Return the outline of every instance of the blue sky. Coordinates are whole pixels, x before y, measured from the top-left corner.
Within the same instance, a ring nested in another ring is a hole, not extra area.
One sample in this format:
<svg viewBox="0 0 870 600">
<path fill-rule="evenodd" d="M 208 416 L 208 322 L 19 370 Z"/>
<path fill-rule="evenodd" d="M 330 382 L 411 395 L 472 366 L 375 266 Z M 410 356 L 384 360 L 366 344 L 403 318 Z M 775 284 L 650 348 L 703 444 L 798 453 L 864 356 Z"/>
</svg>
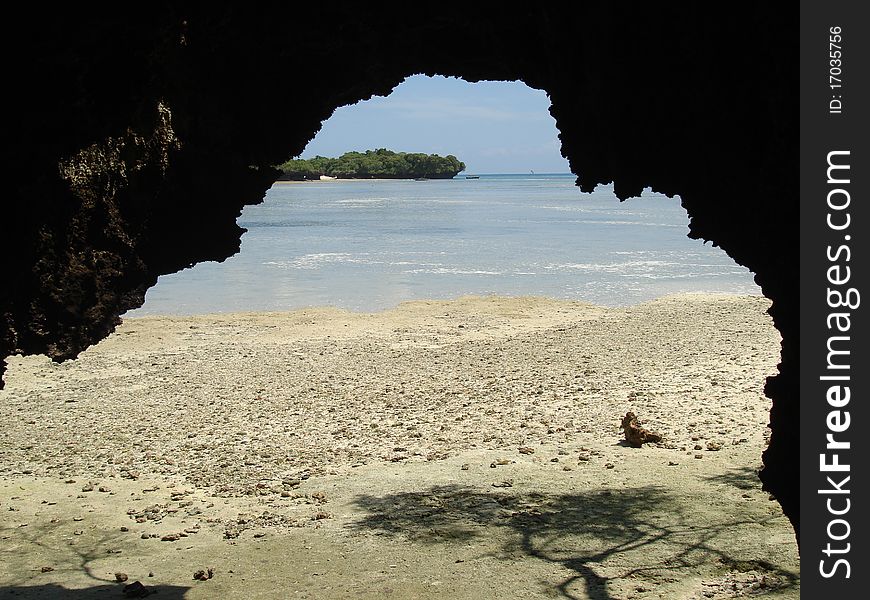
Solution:
<svg viewBox="0 0 870 600">
<path fill-rule="evenodd" d="M 386 148 L 398 151 L 453 154 L 466 163 L 468 173 L 569 173 L 568 163 L 561 155 L 555 122 L 548 112 L 550 103 L 545 91 L 532 89 L 520 82 L 483 82 L 471 84 L 461 79 L 418 75 L 408 78 L 387 97 L 379 97 L 337 110 L 303 152 L 302 157 L 309 158 L 316 155 L 337 156 L 347 151 Z"/>
</svg>

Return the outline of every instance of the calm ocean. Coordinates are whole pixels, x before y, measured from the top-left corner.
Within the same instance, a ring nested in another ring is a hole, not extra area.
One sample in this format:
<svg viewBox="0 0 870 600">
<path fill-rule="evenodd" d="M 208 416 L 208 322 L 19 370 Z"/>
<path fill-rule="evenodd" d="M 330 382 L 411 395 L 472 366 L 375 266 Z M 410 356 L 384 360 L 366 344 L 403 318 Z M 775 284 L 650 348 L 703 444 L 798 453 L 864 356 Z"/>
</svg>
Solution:
<svg viewBox="0 0 870 600">
<path fill-rule="evenodd" d="M 721 250 L 686 237 L 689 219 L 677 200 L 646 191 L 641 198 L 618 202 L 610 186 L 600 186 L 593 194 L 582 194 L 574 185 L 573 175 L 483 175 L 471 181 L 460 175 L 454 180 L 404 181 L 347 181 L 275 184 L 261 205 L 246 207 L 238 223 L 249 231 L 242 237 L 241 252 L 222 263 L 204 263 L 179 273 L 163 277 L 147 294 L 145 306 L 126 315 L 191 314 L 233 311 L 276 311 L 328 305 L 359 311 L 378 311 L 412 299 L 446 299 L 468 294 L 533 295 L 580 300 L 611 306 L 635 304 L 669 293 L 698 291 L 761 294 L 748 270 L 737 265 Z"/>
</svg>

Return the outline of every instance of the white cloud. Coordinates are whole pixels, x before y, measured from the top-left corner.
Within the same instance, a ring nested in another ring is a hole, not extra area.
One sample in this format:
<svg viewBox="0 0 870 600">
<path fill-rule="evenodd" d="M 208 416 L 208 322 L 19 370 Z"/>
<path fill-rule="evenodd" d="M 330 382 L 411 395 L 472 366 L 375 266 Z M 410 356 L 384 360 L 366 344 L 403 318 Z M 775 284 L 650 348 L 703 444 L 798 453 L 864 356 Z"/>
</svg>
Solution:
<svg viewBox="0 0 870 600">
<path fill-rule="evenodd" d="M 497 157 L 560 157 L 560 144 L 558 140 L 538 144 L 507 147 L 507 146 L 498 147 L 482 148 L 478 151 L 480 155 L 488 158 Z"/>
</svg>

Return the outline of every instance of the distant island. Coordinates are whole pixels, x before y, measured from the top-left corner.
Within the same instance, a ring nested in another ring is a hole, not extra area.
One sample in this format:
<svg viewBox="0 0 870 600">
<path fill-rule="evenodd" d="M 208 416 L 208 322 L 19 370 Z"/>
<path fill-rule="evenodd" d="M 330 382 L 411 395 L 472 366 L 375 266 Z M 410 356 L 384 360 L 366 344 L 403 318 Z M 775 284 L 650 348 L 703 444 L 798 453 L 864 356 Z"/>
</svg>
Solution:
<svg viewBox="0 0 870 600">
<path fill-rule="evenodd" d="M 452 154 L 445 157 L 433 154 L 394 152 L 385 148 L 363 152 L 348 152 L 337 158 L 330 158 L 319 156 L 309 159 L 294 159 L 277 166 L 283 173 L 280 180 L 318 180 L 323 176 L 336 178 L 363 179 L 385 178 L 390 179 L 450 179 L 467 167 Z"/>
</svg>

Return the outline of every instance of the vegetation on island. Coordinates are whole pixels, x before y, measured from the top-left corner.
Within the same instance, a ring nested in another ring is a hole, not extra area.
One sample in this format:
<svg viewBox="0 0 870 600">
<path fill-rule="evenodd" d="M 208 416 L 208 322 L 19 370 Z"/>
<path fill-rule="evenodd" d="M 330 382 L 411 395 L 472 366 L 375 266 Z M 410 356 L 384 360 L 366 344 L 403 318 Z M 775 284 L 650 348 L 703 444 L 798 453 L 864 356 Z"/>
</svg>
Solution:
<svg viewBox="0 0 870 600">
<path fill-rule="evenodd" d="M 377 149 L 364 152 L 348 152 L 337 158 L 330 158 L 319 156 L 309 159 L 293 159 L 278 166 L 283 173 L 281 179 L 292 180 L 317 180 L 322 176 L 363 179 L 380 178 L 411 179 L 421 178 L 442 179 L 449 179 L 465 169 L 465 164 L 452 155 L 444 157 L 434 154 L 394 152 L 386 149 Z"/>
</svg>

